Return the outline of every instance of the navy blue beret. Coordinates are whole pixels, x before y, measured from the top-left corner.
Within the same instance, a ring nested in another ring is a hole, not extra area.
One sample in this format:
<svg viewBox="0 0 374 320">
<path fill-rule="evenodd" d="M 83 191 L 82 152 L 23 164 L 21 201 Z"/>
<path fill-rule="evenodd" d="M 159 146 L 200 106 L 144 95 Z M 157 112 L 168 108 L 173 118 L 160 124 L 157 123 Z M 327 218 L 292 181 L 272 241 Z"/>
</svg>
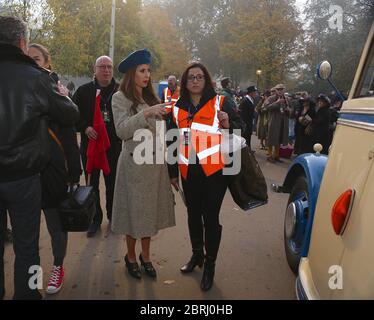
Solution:
<svg viewBox="0 0 374 320">
<path fill-rule="evenodd" d="M 122 60 L 118 67 L 118 71 L 122 73 L 125 73 L 132 68 L 138 65 L 145 64 L 150 64 L 151 62 L 151 56 L 150 52 L 146 49 L 141 49 L 143 50 L 138 50 L 133 52 L 127 56 L 124 60 Z"/>
</svg>

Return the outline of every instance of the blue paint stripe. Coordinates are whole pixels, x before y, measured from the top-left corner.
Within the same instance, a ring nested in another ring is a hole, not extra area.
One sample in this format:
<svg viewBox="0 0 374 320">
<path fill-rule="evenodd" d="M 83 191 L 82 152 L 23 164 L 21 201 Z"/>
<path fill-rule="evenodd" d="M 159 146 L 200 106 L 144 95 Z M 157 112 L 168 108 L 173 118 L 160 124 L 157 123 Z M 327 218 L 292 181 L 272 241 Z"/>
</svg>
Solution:
<svg viewBox="0 0 374 320">
<path fill-rule="evenodd" d="M 374 114 L 354 114 L 341 112 L 339 118 L 342 119 L 346 120 L 355 121 L 366 123 L 374 124 Z"/>
</svg>

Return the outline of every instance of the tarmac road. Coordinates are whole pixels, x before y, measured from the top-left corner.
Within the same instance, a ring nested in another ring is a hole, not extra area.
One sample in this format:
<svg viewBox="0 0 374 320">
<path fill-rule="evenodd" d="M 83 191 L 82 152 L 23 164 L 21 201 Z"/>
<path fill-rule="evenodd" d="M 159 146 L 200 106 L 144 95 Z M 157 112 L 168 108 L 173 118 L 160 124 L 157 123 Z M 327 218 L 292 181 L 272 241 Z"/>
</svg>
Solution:
<svg viewBox="0 0 374 320">
<path fill-rule="evenodd" d="M 70 233 L 69 238 L 68 253 L 64 263 L 65 275 L 63 288 L 58 294 L 45 297 L 49 299 L 147 299 L 153 300 L 176 299 L 207 299 L 211 300 L 232 299 L 238 300 L 257 299 L 295 299 L 295 277 L 288 267 L 283 246 L 283 220 L 288 195 L 272 193 L 269 185 L 274 182 L 282 183 L 290 160 L 280 164 L 273 164 L 266 161 L 265 151 L 258 149 L 258 140 L 254 136 L 252 140 L 257 159 L 265 175 L 269 188 L 269 204 L 247 212 L 242 211 L 233 201 L 228 190 L 222 206 L 220 219 L 223 226 L 223 235 L 216 269 L 215 284 L 209 292 L 202 292 L 199 287 L 203 269 L 197 268 L 191 275 L 180 274 L 179 267 L 190 259 L 191 251 L 187 227 L 186 210 L 178 194 L 176 194 L 176 227 L 164 230 L 151 240 L 152 259 L 159 275 L 156 281 L 144 276 L 142 280 L 133 279 L 127 274 L 124 264 L 125 244 L 122 236 L 114 235 L 109 229 L 108 221 L 104 220 L 101 230 L 95 237 L 88 239 L 85 233 Z M 40 243 L 41 264 L 43 269 L 43 284 L 47 285 L 52 259 L 50 240 L 42 213 L 42 221 Z M 13 292 L 13 263 L 14 259 L 12 246 L 7 244 L 5 250 L 6 299 L 11 299 Z M 102 189 L 101 200 L 105 197 Z M 140 253 L 140 246 L 136 252 Z"/>
</svg>

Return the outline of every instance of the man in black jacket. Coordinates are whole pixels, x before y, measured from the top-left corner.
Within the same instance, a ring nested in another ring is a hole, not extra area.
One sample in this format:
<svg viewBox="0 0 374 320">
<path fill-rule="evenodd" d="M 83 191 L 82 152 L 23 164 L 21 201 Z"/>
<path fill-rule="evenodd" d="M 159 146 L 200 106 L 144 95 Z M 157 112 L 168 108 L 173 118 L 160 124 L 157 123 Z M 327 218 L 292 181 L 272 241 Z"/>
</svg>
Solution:
<svg viewBox="0 0 374 320">
<path fill-rule="evenodd" d="M 0 167 L 0 198 L 1 206 L 8 210 L 12 225 L 15 256 L 14 277 L 14 299 L 40 299 L 39 286 L 31 277 L 35 274 L 35 270 L 40 264 L 39 250 L 38 246 L 41 208 L 41 196 L 40 173 L 48 160 L 48 133 L 45 118 L 49 118 L 62 125 L 71 126 L 79 119 L 79 113 L 77 107 L 69 98 L 59 93 L 59 88 L 51 78 L 48 72 L 38 66 L 32 59 L 27 56 L 28 34 L 27 25 L 21 20 L 17 18 L 0 16 Z M 0 300 L 5 295 L 3 255 L 4 251 L 3 235 L 4 229 L 0 228 Z"/>
<path fill-rule="evenodd" d="M 255 107 L 255 98 L 257 94 L 257 89 L 255 86 L 251 86 L 247 88 L 247 94 L 241 102 L 239 108 L 241 117 L 246 126 L 245 129 L 243 136 L 246 139 L 248 147 L 251 149 L 251 137 L 253 129 L 253 123 Z"/>
<path fill-rule="evenodd" d="M 88 144 L 90 139 L 97 140 L 97 133 L 93 127 L 94 114 L 95 110 L 95 101 L 97 90 L 100 90 L 100 107 L 110 142 L 110 147 L 107 152 L 107 156 L 110 169 L 109 175 L 104 176 L 106 189 L 106 205 L 107 217 L 110 222 L 112 214 L 112 209 L 117 162 L 121 149 L 122 142 L 117 136 L 115 130 L 111 102 L 113 94 L 118 90 L 118 86 L 113 77 L 113 64 L 111 58 L 106 56 L 97 58 L 94 68 L 95 77 L 93 81 L 83 85 L 78 88 L 73 97 L 74 102 L 77 104 L 81 114 L 79 122 L 77 126 L 81 134 L 81 153 L 83 165 L 87 177 L 86 169 Z M 93 237 L 100 227 L 103 219 L 103 213 L 100 205 L 99 188 L 100 170 L 93 170 L 91 175 L 90 184 L 95 188 L 97 196 L 96 206 L 97 210 L 92 224 L 87 233 L 87 237 Z"/>
</svg>

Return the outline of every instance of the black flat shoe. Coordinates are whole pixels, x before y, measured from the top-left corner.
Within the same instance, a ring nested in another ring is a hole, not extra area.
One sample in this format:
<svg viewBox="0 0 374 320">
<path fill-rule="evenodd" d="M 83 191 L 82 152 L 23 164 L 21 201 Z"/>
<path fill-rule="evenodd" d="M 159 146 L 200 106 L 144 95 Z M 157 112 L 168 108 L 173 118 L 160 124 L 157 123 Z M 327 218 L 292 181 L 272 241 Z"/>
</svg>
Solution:
<svg viewBox="0 0 374 320">
<path fill-rule="evenodd" d="M 141 279 L 141 274 L 139 266 L 137 262 L 132 263 L 132 262 L 129 261 L 127 254 L 126 254 L 125 258 L 124 258 L 127 269 L 129 274 L 133 277 L 137 279 Z"/>
<path fill-rule="evenodd" d="M 144 268 L 145 272 L 148 276 L 152 278 L 156 278 L 157 276 L 156 270 L 154 268 L 151 262 L 145 262 L 143 259 L 142 255 L 140 253 L 139 258 L 139 259 L 143 268 Z"/>
<path fill-rule="evenodd" d="M 181 267 L 180 270 L 183 273 L 189 273 L 193 271 L 196 266 L 200 266 L 198 267 L 202 268 L 204 262 L 204 258 L 203 254 L 200 254 L 194 253 L 191 258 L 189 262 Z"/>
</svg>

